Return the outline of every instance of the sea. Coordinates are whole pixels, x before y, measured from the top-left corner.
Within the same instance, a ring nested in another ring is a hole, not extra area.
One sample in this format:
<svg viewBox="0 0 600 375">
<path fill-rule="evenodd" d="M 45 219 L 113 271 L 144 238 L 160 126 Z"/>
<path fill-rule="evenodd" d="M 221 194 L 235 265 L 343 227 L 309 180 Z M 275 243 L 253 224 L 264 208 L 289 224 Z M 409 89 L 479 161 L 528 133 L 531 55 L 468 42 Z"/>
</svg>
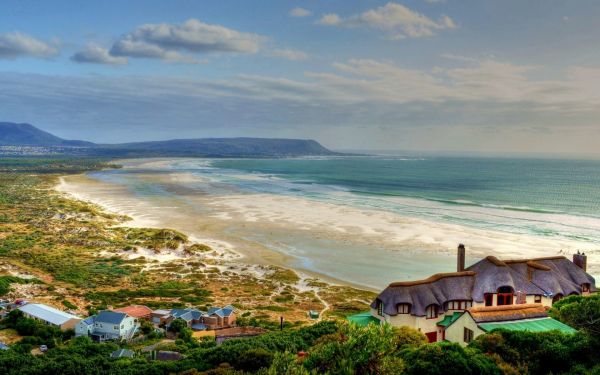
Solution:
<svg viewBox="0 0 600 375">
<path fill-rule="evenodd" d="M 259 202 L 235 207 L 242 214 L 257 210 L 254 215 L 247 216 L 244 225 L 230 225 L 228 233 L 258 242 L 293 259 L 289 266 L 376 289 L 392 281 L 423 277 L 435 272 L 452 271 L 455 266 L 453 250 L 458 241 L 469 244 L 472 239 L 479 251 L 467 258 L 473 262 L 489 252 L 493 255 L 528 256 L 552 255 L 582 251 L 589 252 L 592 271 L 598 273 L 597 261 L 600 256 L 600 160 L 577 160 L 391 155 L 262 159 L 154 159 L 124 161 L 124 168 L 89 173 L 88 177 L 100 182 L 120 186 L 141 200 L 157 197 L 178 199 L 180 205 L 200 204 L 188 198 L 195 193 L 227 201 L 228 197 L 247 197 L 251 203 L 254 196 L 289 198 L 291 216 L 293 202 L 308 202 L 302 213 L 314 207 L 314 216 L 307 213 L 304 222 L 294 223 L 294 218 L 286 217 L 284 207 L 270 218 Z M 387 228 L 368 234 L 369 217 L 373 217 L 374 226 L 384 220 L 392 228 L 397 217 L 401 235 Z M 256 227 L 263 220 L 289 226 L 289 232 L 278 228 L 264 236 L 264 227 Z M 363 215 L 358 229 L 354 231 L 343 223 L 357 212 Z M 148 174 L 177 176 L 167 184 L 148 178 Z M 351 236 L 368 238 L 380 236 L 394 237 L 369 242 L 353 241 Z M 221 213 L 209 212 L 216 218 L 227 219 L 227 206 L 220 205 Z M 318 236 L 311 236 L 311 220 L 315 220 L 315 228 L 326 231 Z M 328 227 L 340 235 L 327 237 Z M 414 232 L 410 232 L 413 221 Z"/>
</svg>

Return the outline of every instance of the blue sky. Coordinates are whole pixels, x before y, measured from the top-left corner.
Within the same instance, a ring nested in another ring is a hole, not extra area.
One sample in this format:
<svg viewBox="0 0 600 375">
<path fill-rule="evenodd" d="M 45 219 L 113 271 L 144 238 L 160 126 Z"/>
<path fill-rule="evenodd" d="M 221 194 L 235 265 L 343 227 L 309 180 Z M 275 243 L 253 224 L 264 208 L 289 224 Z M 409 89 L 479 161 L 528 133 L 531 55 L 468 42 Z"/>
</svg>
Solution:
<svg viewBox="0 0 600 375">
<path fill-rule="evenodd" d="M 600 4 L 596 1 L 459 1 L 455 0 L 373 1 L 104 1 L 100 2 L 0 0 L 0 120 L 31 123 L 63 137 L 108 142 L 194 137 L 247 136 L 312 138 L 337 149 L 384 149 L 440 151 L 598 153 L 600 138 L 600 55 L 596 37 L 600 31 Z"/>
</svg>

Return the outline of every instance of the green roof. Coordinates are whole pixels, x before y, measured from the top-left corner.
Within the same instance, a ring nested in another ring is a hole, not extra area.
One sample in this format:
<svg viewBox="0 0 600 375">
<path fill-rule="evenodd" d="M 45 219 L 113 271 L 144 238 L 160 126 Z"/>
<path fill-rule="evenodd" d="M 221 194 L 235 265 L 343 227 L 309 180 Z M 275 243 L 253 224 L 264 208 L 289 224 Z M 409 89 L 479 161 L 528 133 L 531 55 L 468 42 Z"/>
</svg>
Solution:
<svg viewBox="0 0 600 375">
<path fill-rule="evenodd" d="M 554 319 L 548 317 L 548 318 L 513 321 L 486 323 L 477 324 L 483 331 L 488 332 L 494 329 L 502 329 L 520 331 L 542 332 L 546 331 L 557 330 L 566 333 L 574 333 L 577 331 L 569 326 Z"/>
<path fill-rule="evenodd" d="M 463 313 L 461 312 L 455 312 L 451 315 L 448 315 L 444 317 L 445 318 L 438 322 L 437 321 L 437 325 L 440 326 L 447 327 L 450 325 L 460 317 Z"/>
<path fill-rule="evenodd" d="M 348 316 L 347 319 L 350 322 L 357 324 L 357 325 L 362 327 L 366 326 L 371 323 L 380 324 L 380 320 L 372 316 L 370 312 L 363 312 L 354 315 Z"/>
</svg>

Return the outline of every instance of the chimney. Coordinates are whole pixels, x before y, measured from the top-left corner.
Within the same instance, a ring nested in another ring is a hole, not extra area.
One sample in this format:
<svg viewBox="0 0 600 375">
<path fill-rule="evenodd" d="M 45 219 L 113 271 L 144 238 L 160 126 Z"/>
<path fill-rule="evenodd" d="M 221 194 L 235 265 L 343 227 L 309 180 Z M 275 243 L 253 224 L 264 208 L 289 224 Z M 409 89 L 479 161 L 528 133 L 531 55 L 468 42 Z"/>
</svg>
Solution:
<svg viewBox="0 0 600 375">
<path fill-rule="evenodd" d="M 460 272 L 465 270 L 465 247 L 462 243 L 458 245 L 457 254 L 457 272 Z"/>
<path fill-rule="evenodd" d="M 582 269 L 582 270 L 587 272 L 587 256 L 583 253 L 579 253 L 579 250 L 578 253 L 573 255 L 573 263 Z"/>
</svg>

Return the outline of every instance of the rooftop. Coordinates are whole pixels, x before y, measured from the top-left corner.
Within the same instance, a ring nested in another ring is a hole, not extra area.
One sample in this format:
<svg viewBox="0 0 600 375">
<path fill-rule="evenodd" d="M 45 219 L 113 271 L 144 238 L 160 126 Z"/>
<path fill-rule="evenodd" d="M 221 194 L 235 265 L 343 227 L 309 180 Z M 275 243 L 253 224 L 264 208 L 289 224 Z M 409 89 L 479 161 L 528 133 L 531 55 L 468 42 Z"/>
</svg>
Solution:
<svg viewBox="0 0 600 375">
<path fill-rule="evenodd" d="M 152 311 L 149 307 L 141 305 L 133 305 L 129 306 L 116 309 L 113 311 L 126 313 L 128 315 L 135 318 L 139 318 L 143 317 L 148 316 L 152 313 Z"/>
<path fill-rule="evenodd" d="M 518 304 L 516 305 L 492 306 L 475 307 L 468 309 L 468 311 L 477 323 L 490 322 L 497 322 L 537 318 L 547 318 L 547 313 L 546 308 L 540 304 Z"/>
<path fill-rule="evenodd" d="M 29 315 L 39 319 L 50 323 L 56 325 L 61 325 L 72 319 L 81 319 L 76 316 L 46 305 L 42 304 L 26 304 L 18 309 Z"/>
<path fill-rule="evenodd" d="M 437 281 L 444 278 L 454 277 L 475 276 L 476 273 L 472 271 L 464 271 L 460 272 L 442 273 L 435 274 L 425 279 L 412 281 L 396 282 L 389 284 L 389 287 L 412 286 L 430 283 Z"/>
<path fill-rule="evenodd" d="M 380 321 L 376 318 L 371 315 L 370 312 L 362 312 L 364 313 L 359 313 L 354 315 L 348 316 L 347 319 L 348 321 L 356 324 L 359 326 L 364 327 L 372 323 L 376 324 L 380 324 Z"/>
<path fill-rule="evenodd" d="M 127 314 L 122 312 L 117 312 L 109 310 L 106 310 L 102 311 L 96 316 L 95 321 L 110 324 L 120 324 L 127 316 Z"/>
<path fill-rule="evenodd" d="M 487 332 L 497 329 L 516 330 L 520 331 L 541 332 L 556 330 L 565 333 L 575 333 L 577 331 L 571 327 L 561 322 L 549 317 L 544 318 L 530 319 L 512 321 L 489 323 L 482 323 L 477 325 L 484 331 Z"/>
<path fill-rule="evenodd" d="M 135 354 L 134 351 L 126 349 L 120 349 L 111 353 L 110 357 L 113 358 L 133 358 Z"/>
</svg>

